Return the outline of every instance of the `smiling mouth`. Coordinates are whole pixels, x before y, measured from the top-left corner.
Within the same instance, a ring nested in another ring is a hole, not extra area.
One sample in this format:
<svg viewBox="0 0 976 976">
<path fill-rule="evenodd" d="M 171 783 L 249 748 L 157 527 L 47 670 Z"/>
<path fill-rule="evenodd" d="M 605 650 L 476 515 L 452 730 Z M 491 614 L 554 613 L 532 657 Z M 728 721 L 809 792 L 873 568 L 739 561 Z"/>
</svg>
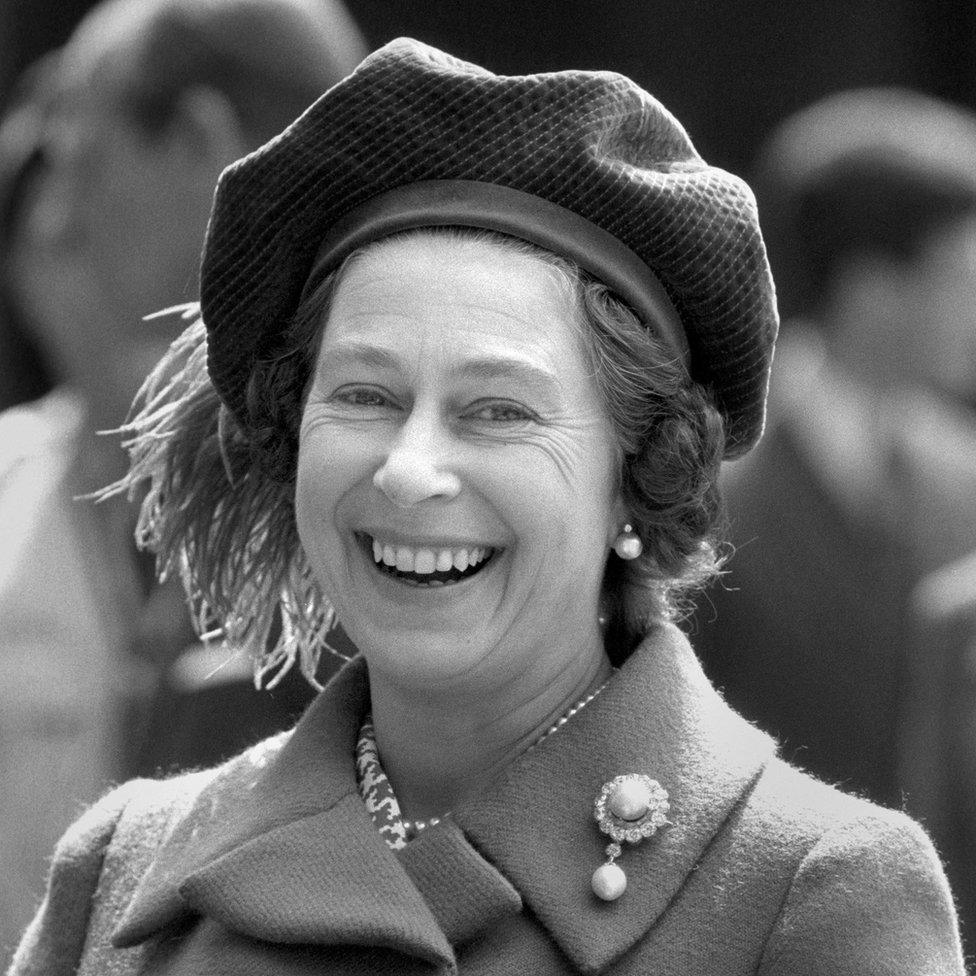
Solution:
<svg viewBox="0 0 976 976">
<path fill-rule="evenodd" d="M 378 571 L 407 585 L 422 587 L 437 587 L 454 585 L 480 573 L 502 549 L 492 547 L 474 546 L 446 549 L 434 549 L 416 548 L 382 542 L 367 534 L 357 532 L 356 537 L 367 556 L 371 558 Z"/>
</svg>

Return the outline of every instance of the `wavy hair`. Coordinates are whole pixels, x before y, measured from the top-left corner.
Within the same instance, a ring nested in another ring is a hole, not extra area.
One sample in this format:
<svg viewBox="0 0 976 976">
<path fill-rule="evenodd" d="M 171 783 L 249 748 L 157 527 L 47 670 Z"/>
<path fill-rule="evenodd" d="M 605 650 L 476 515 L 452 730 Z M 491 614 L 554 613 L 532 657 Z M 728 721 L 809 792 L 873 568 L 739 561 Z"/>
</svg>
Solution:
<svg viewBox="0 0 976 976">
<path fill-rule="evenodd" d="M 131 459 L 129 474 L 101 494 L 143 495 L 137 532 L 139 544 L 156 552 L 160 577 L 179 573 L 186 588 L 201 637 L 219 638 L 254 655 L 256 683 L 272 686 L 296 660 L 312 684 L 320 655 L 326 649 L 335 618 L 311 571 L 298 536 L 293 506 L 302 408 L 334 291 L 346 268 L 366 250 L 354 254 L 305 298 L 289 323 L 255 363 L 247 386 L 246 417 L 236 419 L 221 402 L 206 371 L 206 331 L 195 304 L 172 310 L 193 321 L 143 385 L 122 435 Z M 618 483 L 630 522 L 645 546 L 642 556 L 628 563 L 609 553 L 604 577 L 603 613 L 607 651 L 615 664 L 625 659 L 653 620 L 680 617 L 689 594 L 716 575 L 723 511 L 717 478 L 724 446 L 724 424 L 707 391 L 690 381 L 684 366 L 672 359 L 661 342 L 607 288 L 561 257 L 497 233 L 452 229 L 423 233 L 450 233 L 492 242 L 541 258 L 577 299 L 580 339 L 615 432 L 619 460 Z"/>
</svg>

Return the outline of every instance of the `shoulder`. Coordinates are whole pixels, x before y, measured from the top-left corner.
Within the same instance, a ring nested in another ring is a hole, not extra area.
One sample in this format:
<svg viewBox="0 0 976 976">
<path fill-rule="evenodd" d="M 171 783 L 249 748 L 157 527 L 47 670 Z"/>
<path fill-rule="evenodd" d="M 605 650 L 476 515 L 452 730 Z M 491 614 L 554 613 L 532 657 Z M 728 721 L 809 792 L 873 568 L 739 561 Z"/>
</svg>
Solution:
<svg viewBox="0 0 976 976">
<path fill-rule="evenodd" d="M 939 857 L 925 831 L 907 815 L 843 793 L 776 759 L 761 777 L 751 802 L 758 811 L 769 844 L 781 844 L 792 851 L 792 878 L 769 939 L 760 972 L 765 975 L 784 973 L 860 974 L 877 972 L 951 974 L 964 974 L 955 908 Z"/>
<path fill-rule="evenodd" d="M 123 814 L 119 818 L 113 841 L 113 847 L 132 838 L 137 845 L 141 837 L 150 845 L 169 839 L 173 827 L 189 814 L 204 792 L 216 802 L 224 793 L 235 794 L 248 787 L 289 739 L 291 732 L 284 732 L 263 740 L 221 764 L 205 769 L 187 772 L 165 779 L 135 781 L 120 788 L 126 797 Z"/>
<path fill-rule="evenodd" d="M 757 784 L 752 802 L 762 809 L 762 823 L 770 836 L 794 837 L 803 858 L 800 868 L 804 881 L 810 881 L 818 872 L 842 868 L 852 878 L 863 872 L 866 879 L 873 878 L 877 872 L 899 876 L 905 872 L 919 871 L 944 885 L 941 864 L 929 838 L 921 826 L 904 812 L 879 806 L 863 798 L 843 792 L 778 759 L 771 762 Z M 842 862 L 852 861 L 850 867 L 844 867 Z"/>
<path fill-rule="evenodd" d="M 125 846 L 131 849 L 142 845 L 153 847 L 165 837 L 168 827 L 188 809 L 204 787 L 217 776 L 220 767 L 208 770 L 186 773 L 164 780 L 135 779 L 115 788 L 85 811 L 67 830 L 55 847 L 51 875 L 52 881 L 69 882 L 73 879 L 83 880 L 93 866 L 100 866 L 108 850 L 118 844 L 120 835 L 124 835 Z"/>
<path fill-rule="evenodd" d="M 204 796 L 212 803 L 218 803 L 224 794 L 235 794 L 252 782 L 255 776 L 281 748 L 291 733 L 282 733 L 256 744 L 237 756 L 215 767 L 181 774 L 168 779 L 135 781 L 120 788 L 78 822 L 78 826 L 112 800 L 116 806 L 121 802 L 121 810 L 116 814 L 105 861 L 106 869 L 113 868 L 113 876 L 128 874 L 137 882 L 161 846 L 172 841 L 177 828 L 185 821 Z"/>
<path fill-rule="evenodd" d="M 220 766 L 163 780 L 133 780 L 114 789 L 89 808 L 66 831 L 55 848 L 49 872 L 45 898 L 15 954 L 8 976 L 58 976 L 75 972 L 88 946 L 104 945 L 157 852 L 206 789 L 212 788 L 223 778 L 232 783 L 249 776 L 279 750 L 286 736 L 275 736 Z"/>
<path fill-rule="evenodd" d="M 133 781 L 115 789 L 87 810 L 65 833 L 56 846 L 51 864 L 44 901 L 22 939 L 9 970 L 9 976 L 72 973 L 81 954 L 88 926 L 93 896 L 97 888 L 104 858 L 119 820 L 128 803 L 142 789 L 143 781 Z"/>
</svg>

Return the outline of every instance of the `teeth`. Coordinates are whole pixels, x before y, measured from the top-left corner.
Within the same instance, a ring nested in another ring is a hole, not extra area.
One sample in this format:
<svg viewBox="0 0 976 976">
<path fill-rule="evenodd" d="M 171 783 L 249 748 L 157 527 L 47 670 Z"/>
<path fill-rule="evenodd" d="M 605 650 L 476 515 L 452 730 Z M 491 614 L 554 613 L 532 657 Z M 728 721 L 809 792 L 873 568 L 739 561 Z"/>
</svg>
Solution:
<svg viewBox="0 0 976 976">
<path fill-rule="evenodd" d="M 429 550 L 423 549 L 417 552 L 414 561 L 414 572 L 418 574 L 432 574 L 435 570 L 435 557 L 433 552 Z"/>
<path fill-rule="evenodd" d="M 437 572 L 445 572 L 449 570 L 453 564 L 453 557 L 450 550 L 440 550 L 437 555 L 435 564 Z"/>
<path fill-rule="evenodd" d="M 396 569 L 402 572 L 413 572 L 414 564 L 414 551 L 404 546 L 401 546 L 396 548 Z"/>
<path fill-rule="evenodd" d="M 425 549 L 415 550 L 406 546 L 396 546 L 381 543 L 374 538 L 371 543 L 374 561 L 396 569 L 401 572 L 428 575 L 438 572 L 447 572 L 453 567 L 462 572 L 486 559 L 492 550 L 484 547 L 464 547 L 456 550 L 446 549 L 437 550 Z"/>
</svg>

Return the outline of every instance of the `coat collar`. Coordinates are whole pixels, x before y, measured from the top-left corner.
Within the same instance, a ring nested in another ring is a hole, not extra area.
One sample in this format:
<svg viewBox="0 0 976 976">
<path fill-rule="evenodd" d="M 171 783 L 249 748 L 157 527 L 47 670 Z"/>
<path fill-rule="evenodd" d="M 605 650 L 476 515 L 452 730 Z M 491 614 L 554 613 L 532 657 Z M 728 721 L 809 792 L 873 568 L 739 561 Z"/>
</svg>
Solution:
<svg viewBox="0 0 976 976">
<path fill-rule="evenodd" d="M 358 797 L 352 755 L 367 696 L 366 669 L 359 659 L 344 669 L 315 702 L 282 747 L 252 752 L 220 770 L 165 841 L 114 934 L 115 945 L 135 945 L 182 916 L 206 913 L 228 927 L 273 942 L 337 943 L 390 946 L 434 963 L 453 965 L 453 947 L 526 904 L 567 956 L 584 972 L 595 972 L 623 953 L 653 925 L 774 750 L 771 740 L 733 713 L 707 682 L 684 636 L 673 626 L 656 627 L 600 696 L 554 735 L 515 761 L 482 793 L 463 803 L 449 820 L 421 836 L 397 856 L 386 848 Z M 643 772 L 659 780 L 670 795 L 672 825 L 635 847 L 627 844 L 619 862 L 629 876 L 628 890 L 620 901 L 605 905 L 590 894 L 589 875 L 604 859 L 606 841 L 593 820 L 592 802 L 604 781 L 626 772 Z"/>
<path fill-rule="evenodd" d="M 481 852 L 509 878 L 567 956 L 584 972 L 597 972 L 628 950 L 656 921 L 691 873 L 706 847 L 774 753 L 774 742 L 732 711 L 708 682 L 684 635 L 672 625 L 655 628 L 601 694 L 557 733 L 509 767 L 484 795 L 458 809 L 454 819 Z M 637 845 L 625 844 L 619 863 L 629 877 L 626 893 L 615 903 L 602 903 L 590 893 L 590 875 L 605 859 L 606 836 L 599 832 L 593 816 L 593 802 L 602 785 L 618 774 L 642 772 L 659 781 L 670 795 L 669 826 Z"/>
<path fill-rule="evenodd" d="M 455 964 L 451 942 L 469 939 L 506 913 L 517 914 L 523 905 L 513 887 L 471 849 L 455 826 L 438 834 L 438 844 L 412 844 L 401 860 L 390 851 L 374 827 L 359 795 L 354 772 L 354 745 L 367 704 L 366 665 L 359 658 L 341 671 L 312 705 L 292 734 L 255 748 L 219 770 L 164 841 L 113 934 L 113 945 L 125 947 L 139 944 L 172 923 L 195 914 L 209 916 L 231 930 L 274 943 L 345 944 L 392 948 L 434 964 Z M 421 893 L 435 882 L 447 862 L 458 881 L 453 892 L 428 899 Z"/>
</svg>

